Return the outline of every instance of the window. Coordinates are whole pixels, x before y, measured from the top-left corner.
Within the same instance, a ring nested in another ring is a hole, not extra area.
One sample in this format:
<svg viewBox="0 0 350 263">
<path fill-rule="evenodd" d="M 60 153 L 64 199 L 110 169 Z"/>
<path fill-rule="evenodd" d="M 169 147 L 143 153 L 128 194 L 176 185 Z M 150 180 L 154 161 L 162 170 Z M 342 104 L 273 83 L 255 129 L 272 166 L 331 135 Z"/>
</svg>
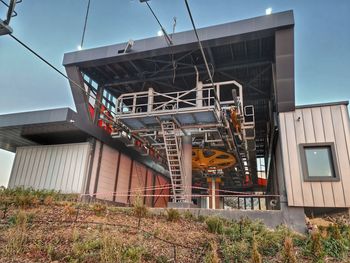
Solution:
<svg viewBox="0 0 350 263">
<path fill-rule="evenodd" d="M 339 176 L 337 167 L 335 159 L 335 152 L 333 143 L 314 143 L 312 144 L 300 144 L 301 160 L 304 178 L 305 181 L 339 181 Z"/>
</svg>

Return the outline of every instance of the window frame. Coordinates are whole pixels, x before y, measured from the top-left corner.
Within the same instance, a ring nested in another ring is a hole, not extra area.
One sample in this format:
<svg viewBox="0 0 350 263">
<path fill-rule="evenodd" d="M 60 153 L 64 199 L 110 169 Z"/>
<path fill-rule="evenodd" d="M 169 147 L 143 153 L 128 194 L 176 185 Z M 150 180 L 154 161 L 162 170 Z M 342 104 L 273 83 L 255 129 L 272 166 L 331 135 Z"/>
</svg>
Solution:
<svg viewBox="0 0 350 263">
<path fill-rule="evenodd" d="M 304 181 L 309 182 L 335 182 L 340 181 L 340 179 L 338 167 L 337 163 L 335 147 L 333 142 L 325 142 L 323 143 L 305 143 L 299 144 L 300 156 Z M 314 176 L 310 177 L 309 175 L 306 156 L 306 151 L 304 151 L 308 148 L 312 148 L 315 147 L 330 147 L 330 160 L 329 160 L 332 165 L 333 173 L 333 177 Z"/>
</svg>

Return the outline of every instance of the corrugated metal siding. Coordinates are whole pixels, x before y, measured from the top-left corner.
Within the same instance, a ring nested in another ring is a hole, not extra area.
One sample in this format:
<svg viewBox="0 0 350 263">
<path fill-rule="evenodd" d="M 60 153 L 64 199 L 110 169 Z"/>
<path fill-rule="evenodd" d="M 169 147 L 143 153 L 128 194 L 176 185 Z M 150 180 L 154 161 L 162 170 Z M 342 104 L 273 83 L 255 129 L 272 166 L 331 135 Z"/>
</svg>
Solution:
<svg viewBox="0 0 350 263">
<path fill-rule="evenodd" d="M 289 206 L 331 207 L 350 207 L 350 152 L 349 117 L 346 105 L 335 105 L 333 106 L 315 107 L 298 109 L 293 112 L 279 113 L 280 127 L 280 138 L 282 153 L 283 169 Z M 336 154 L 335 158 L 338 166 L 340 178 L 340 182 L 305 182 L 303 179 L 302 168 L 300 159 L 299 144 L 304 143 L 315 143 L 318 142 L 334 142 Z"/>
<path fill-rule="evenodd" d="M 27 187 L 31 187 L 35 189 L 52 189 L 70 193 L 82 193 L 87 171 L 87 166 L 89 157 L 90 147 L 90 143 L 78 143 L 76 144 L 53 145 L 41 146 L 29 146 L 17 148 L 16 154 L 9 182 L 9 187 L 12 188 L 22 186 Z"/>
</svg>

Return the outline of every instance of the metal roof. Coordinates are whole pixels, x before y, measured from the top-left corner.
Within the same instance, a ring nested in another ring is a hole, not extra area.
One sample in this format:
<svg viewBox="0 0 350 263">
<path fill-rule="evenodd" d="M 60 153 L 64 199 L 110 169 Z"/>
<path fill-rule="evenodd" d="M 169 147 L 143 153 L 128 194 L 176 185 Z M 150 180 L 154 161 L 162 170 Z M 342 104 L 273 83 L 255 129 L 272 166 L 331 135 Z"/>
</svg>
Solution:
<svg viewBox="0 0 350 263">
<path fill-rule="evenodd" d="M 256 117 L 256 131 L 257 151 L 258 155 L 264 155 L 266 149 L 267 131 L 267 124 L 270 118 L 269 108 L 278 108 L 278 112 L 294 109 L 294 57 L 293 34 L 294 20 L 292 11 L 287 11 L 270 15 L 198 29 L 198 33 L 204 48 L 215 82 L 235 80 L 241 83 L 244 88 L 245 105 L 254 105 Z M 127 44 L 125 43 L 78 51 L 65 54 L 63 62 L 67 70 L 68 75 L 72 76 L 73 68 L 95 80 L 99 85 L 103 86 L 115 96 L 128 92 L 143 91 L 150 87 L 159 92 L 165 92 L 191 89 L 195 87 L 195 66 L 197 67 L 202 81 L 208 82 L 209 78 L 193 30 L 170 35 L 174 44 L 169 46 L 163 37 L 154 37 L 135 41 L 129 52 L 124 52 Z M 82 100 L 72 86 L 72 91 L 75 98 L 78 113 L 86 111 L 85 106 L 78 107 Z M 286 39 L 284 36 L 277 41 L 276 32 L 292 28 Z M 274 90 L 274 74 L 277 85 L 279 90 Z M 275 65 L 279 62 L 278 69 Z"/>
<path fill-rule="evenodd" d="M 61 143 L 80 142 L 86 140 L 86 134 L 76 127 L 73 124 L 70 120 L 76 113 L 68 108 L 62 108 L 58 109 L 54 109 L 28 112 L 17 113 L 2 115 L 0 115 L 0 148 L 15 152 L 16 148 L 22 146 L 27 146 L 39 144 L 52 144 Z"/>
</svg>

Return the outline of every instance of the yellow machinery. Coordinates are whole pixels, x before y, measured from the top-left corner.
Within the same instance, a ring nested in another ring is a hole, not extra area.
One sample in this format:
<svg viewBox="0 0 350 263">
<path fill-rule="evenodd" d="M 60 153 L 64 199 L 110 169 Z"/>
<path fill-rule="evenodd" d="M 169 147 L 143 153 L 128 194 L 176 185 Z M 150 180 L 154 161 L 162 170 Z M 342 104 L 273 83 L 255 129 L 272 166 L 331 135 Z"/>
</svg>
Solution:
<svg viewBox="0 0 350 263">
<path fill-rule="evenodd" d="M 236 159 L 233 155 L 223 151 L 215 149 L 210 149 L 192 148 L 192 169 L 194 170 L 203 172 L 205 174 L 210 174 L 211 171 L 217 171 L 225 169 L 230 167 L 236 164 Z"/>
</svg>

